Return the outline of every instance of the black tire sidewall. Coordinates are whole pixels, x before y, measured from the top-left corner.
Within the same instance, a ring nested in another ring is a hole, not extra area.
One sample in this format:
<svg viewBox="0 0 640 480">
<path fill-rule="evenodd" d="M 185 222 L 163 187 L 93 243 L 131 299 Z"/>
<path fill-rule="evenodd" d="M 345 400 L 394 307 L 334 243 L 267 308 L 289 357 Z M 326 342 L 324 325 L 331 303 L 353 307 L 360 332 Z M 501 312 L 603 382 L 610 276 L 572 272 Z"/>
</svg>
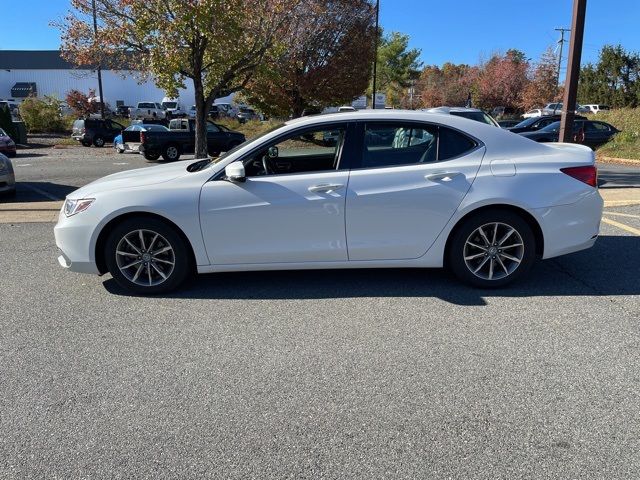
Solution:
<svg viewBox="0 0 640 480">
<path fill-rule="evenodd" d="M 159 156 L 158 154 L 144 154 L 145 161 L 146 160 L 150 162 L 155 162 L 158 160 Z"/>
<path fill-rule="evenodd" d="M 98 148 L 104 147 L 105 143 L 104 139 L 100 136 L 96 136 L 93 140 L 93 145 Z M 102 144 L 99 144 L 100 143 Z"/>
<path fill-rule="evenodd" d="M 182 237 L 178 234 L 174 228 L 167 223 L 159 219 L 140 217 L 133 217 L 125 220 L 116 226 L 110 233 L 105 244 L 105 258 L 107 267 L 113 278 L 122 288 L 135 293 L 153 295 L 167 292 L 173 290 L 183 283 L 193 269 L 189 248 Z M 168 279 L 156 286 L 146 287 L 132 283 L 120 272 L 116 262 L 115 252 L 119 242 L 126 234 L 139 229 L 147 229 L 161 234 L 173 247 L 176 262 L 174 269 Z"/>
<path fill-rule="evenodd" d="M 475 287 L 484 288 L 494 288 L 506 286 L 520 279 L 528 273 L 534 263 L 536 254 L 535 236 L 529 224 L 518 214 L 507 210 L 484 210 L 466 220 L 454 231 L 448 254 L 448 265 L 455 275 L 464 282 Z M 525 246 L 523 259 L 517 269 L 505 278 L 494 280 L 487 280 L 479 278 L 470 271 L 464 262 L 464 246 L 469 235 L 480 226 L 494 222 L 501 222 L 515 228 L 522 238 Z"/>
<path fill-rule="evenodd" d="M 179 160 L 181 154 L 179 146 L 174 144 L 168 144 L 164 149 L 162 156 L 165 161 L 170 162 Z M 176 148 L 177 154 L 175 158 L 171 158 L 168 154 L 168 150 L 172 148 Z"/>
</svg>

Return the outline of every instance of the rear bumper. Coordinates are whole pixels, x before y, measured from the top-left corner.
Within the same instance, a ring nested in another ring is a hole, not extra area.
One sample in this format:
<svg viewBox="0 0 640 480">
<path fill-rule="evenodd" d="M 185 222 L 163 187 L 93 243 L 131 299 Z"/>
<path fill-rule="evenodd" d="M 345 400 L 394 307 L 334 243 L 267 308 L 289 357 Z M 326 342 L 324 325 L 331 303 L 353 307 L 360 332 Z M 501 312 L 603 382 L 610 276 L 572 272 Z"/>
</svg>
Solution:
<svg viewBox="0 0 640 480">
<path fill-rule="evenodd" d="M 551 258 L 589 248 L 593 246 L 598 236 L 604 203 L 598 191 L 594 189 L 594 191 L 585 196 L 578 202 L 571 204 L 533 210 L 540 222 L 544 237 L 544 249 L 543 258 Z"/>
</svg>

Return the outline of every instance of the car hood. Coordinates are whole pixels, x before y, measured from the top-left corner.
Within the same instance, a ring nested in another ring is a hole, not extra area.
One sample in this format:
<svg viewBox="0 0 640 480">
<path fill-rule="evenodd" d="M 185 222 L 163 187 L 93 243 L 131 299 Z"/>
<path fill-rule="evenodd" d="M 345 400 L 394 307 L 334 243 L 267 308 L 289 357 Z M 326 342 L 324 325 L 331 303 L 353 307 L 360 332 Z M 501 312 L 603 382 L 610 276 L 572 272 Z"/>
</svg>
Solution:
<svg viewBox="0 0 640 480">
<path fill-rule="evenodd" d="M 132 188 L 157 184 L 170 181 L 188 174 L 186 167 L 194 161 L 190 160 L 165 165 L 129 170 L 109 175 L 88 184 L 73 192 L 70 196 L 72 198 L 89 198 L 98 193 L 111 190 Z"/>
</svg>

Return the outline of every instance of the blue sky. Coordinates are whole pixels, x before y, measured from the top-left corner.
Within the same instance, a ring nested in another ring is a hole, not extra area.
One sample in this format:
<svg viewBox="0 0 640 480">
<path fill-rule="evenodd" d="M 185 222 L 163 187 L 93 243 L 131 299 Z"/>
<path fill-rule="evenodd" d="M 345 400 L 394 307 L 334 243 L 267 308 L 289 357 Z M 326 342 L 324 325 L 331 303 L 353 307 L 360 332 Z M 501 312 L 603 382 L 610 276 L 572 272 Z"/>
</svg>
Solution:
<svg viewBox="0 0 640 480">
<path fill-rule="evenodd" d="M 411 45 L 422 49 L 423 63 L 440 65 L 445 62 L 476 64 L 482 58 L 486 58 L 496 51 L 505 51 L 510 48 L 520 49 L 535 62 L 548 46 L 555 45 L 559 37 L 556 27 L 570 27 L 573 0 L 381 0 L 380 23 L 388 31 L 399 31 L 411 35 Z M 588 0 L 586 26 L 583 53 L 583 63 L 596 60 L 600 47 L 605 44 L 622 44 L 627 50 L 640 51 L 640 0 Z M 0 49 L 56 49 L 59 45 L 59 32 L 48 25 L 51 21 L 62 19 L 70 4 L 65 0 L 25 0 L 20 5 L 20 11 L 28 12 L 28 17 L 19 21 L 4 21 L 0 36 Z"/>
</svg>

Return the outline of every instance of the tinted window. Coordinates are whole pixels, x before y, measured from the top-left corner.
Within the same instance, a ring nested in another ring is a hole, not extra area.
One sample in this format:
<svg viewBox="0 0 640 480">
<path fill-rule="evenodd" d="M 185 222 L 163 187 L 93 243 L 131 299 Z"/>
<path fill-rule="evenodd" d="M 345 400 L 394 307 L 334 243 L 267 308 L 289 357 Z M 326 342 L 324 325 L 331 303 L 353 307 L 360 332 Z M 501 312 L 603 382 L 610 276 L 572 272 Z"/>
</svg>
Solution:
<svg viewBox="0 0 640 480">
<path fill-rule="evenodd" d="M 514 126 L 518 128 L 523 127 L 527 127 L 537 121 L 537 118 L 535 117 L 531 117 L 533 118 L 527 118 L 516 125 Z"/>
<path fill-rule="evenodd" d="M 423 126 L 395 124 L 368 124 L 365 129 L 363 160 L 362 167 L 367 168 L 393 166 L 434 162 L 436 158 L 437 145 L 436 138 L 436 126 Z"/>
<path fill-rule="evenodd" d="M 166 126 L 158 125 L 145 125 L 144 128 L 148 131 L 168 131 L 168 128 L 164 127 Z"/>
<path fill-rule="evenodd" d="M 207 131 L 210 132 L 216 132 L 216 133 L 220 131 L 218 127 L 216 125 L 209 123 L 207 123 Z"/>
<path fill-rule="evenodd" d="M 451 115 L 463 117 L 468 119 L 473 120 L 495 126 L 494 122 L 483 112 L 469 111 L 461 112 L 451 111 Z"/>
<path fill-rule="evenodd" d="M 463 155 L 476 147 L 478 143 L 461 133 L 446 127 L 439 127 L 439 138 L 438 161 L 442 161 Z"/>
<path fill-rule="evenodd" d="M 138 104 L 138 108 L 155 108 L 155 104 L 153 103 L 143 102 Z"/>
<path fill-rule="evenodd" d="M 587 122 L 586 124 L 587 130 L 603 132 L 611 131 L 608 125 L 603 123 L 597 122 Z"/>
</svg>

